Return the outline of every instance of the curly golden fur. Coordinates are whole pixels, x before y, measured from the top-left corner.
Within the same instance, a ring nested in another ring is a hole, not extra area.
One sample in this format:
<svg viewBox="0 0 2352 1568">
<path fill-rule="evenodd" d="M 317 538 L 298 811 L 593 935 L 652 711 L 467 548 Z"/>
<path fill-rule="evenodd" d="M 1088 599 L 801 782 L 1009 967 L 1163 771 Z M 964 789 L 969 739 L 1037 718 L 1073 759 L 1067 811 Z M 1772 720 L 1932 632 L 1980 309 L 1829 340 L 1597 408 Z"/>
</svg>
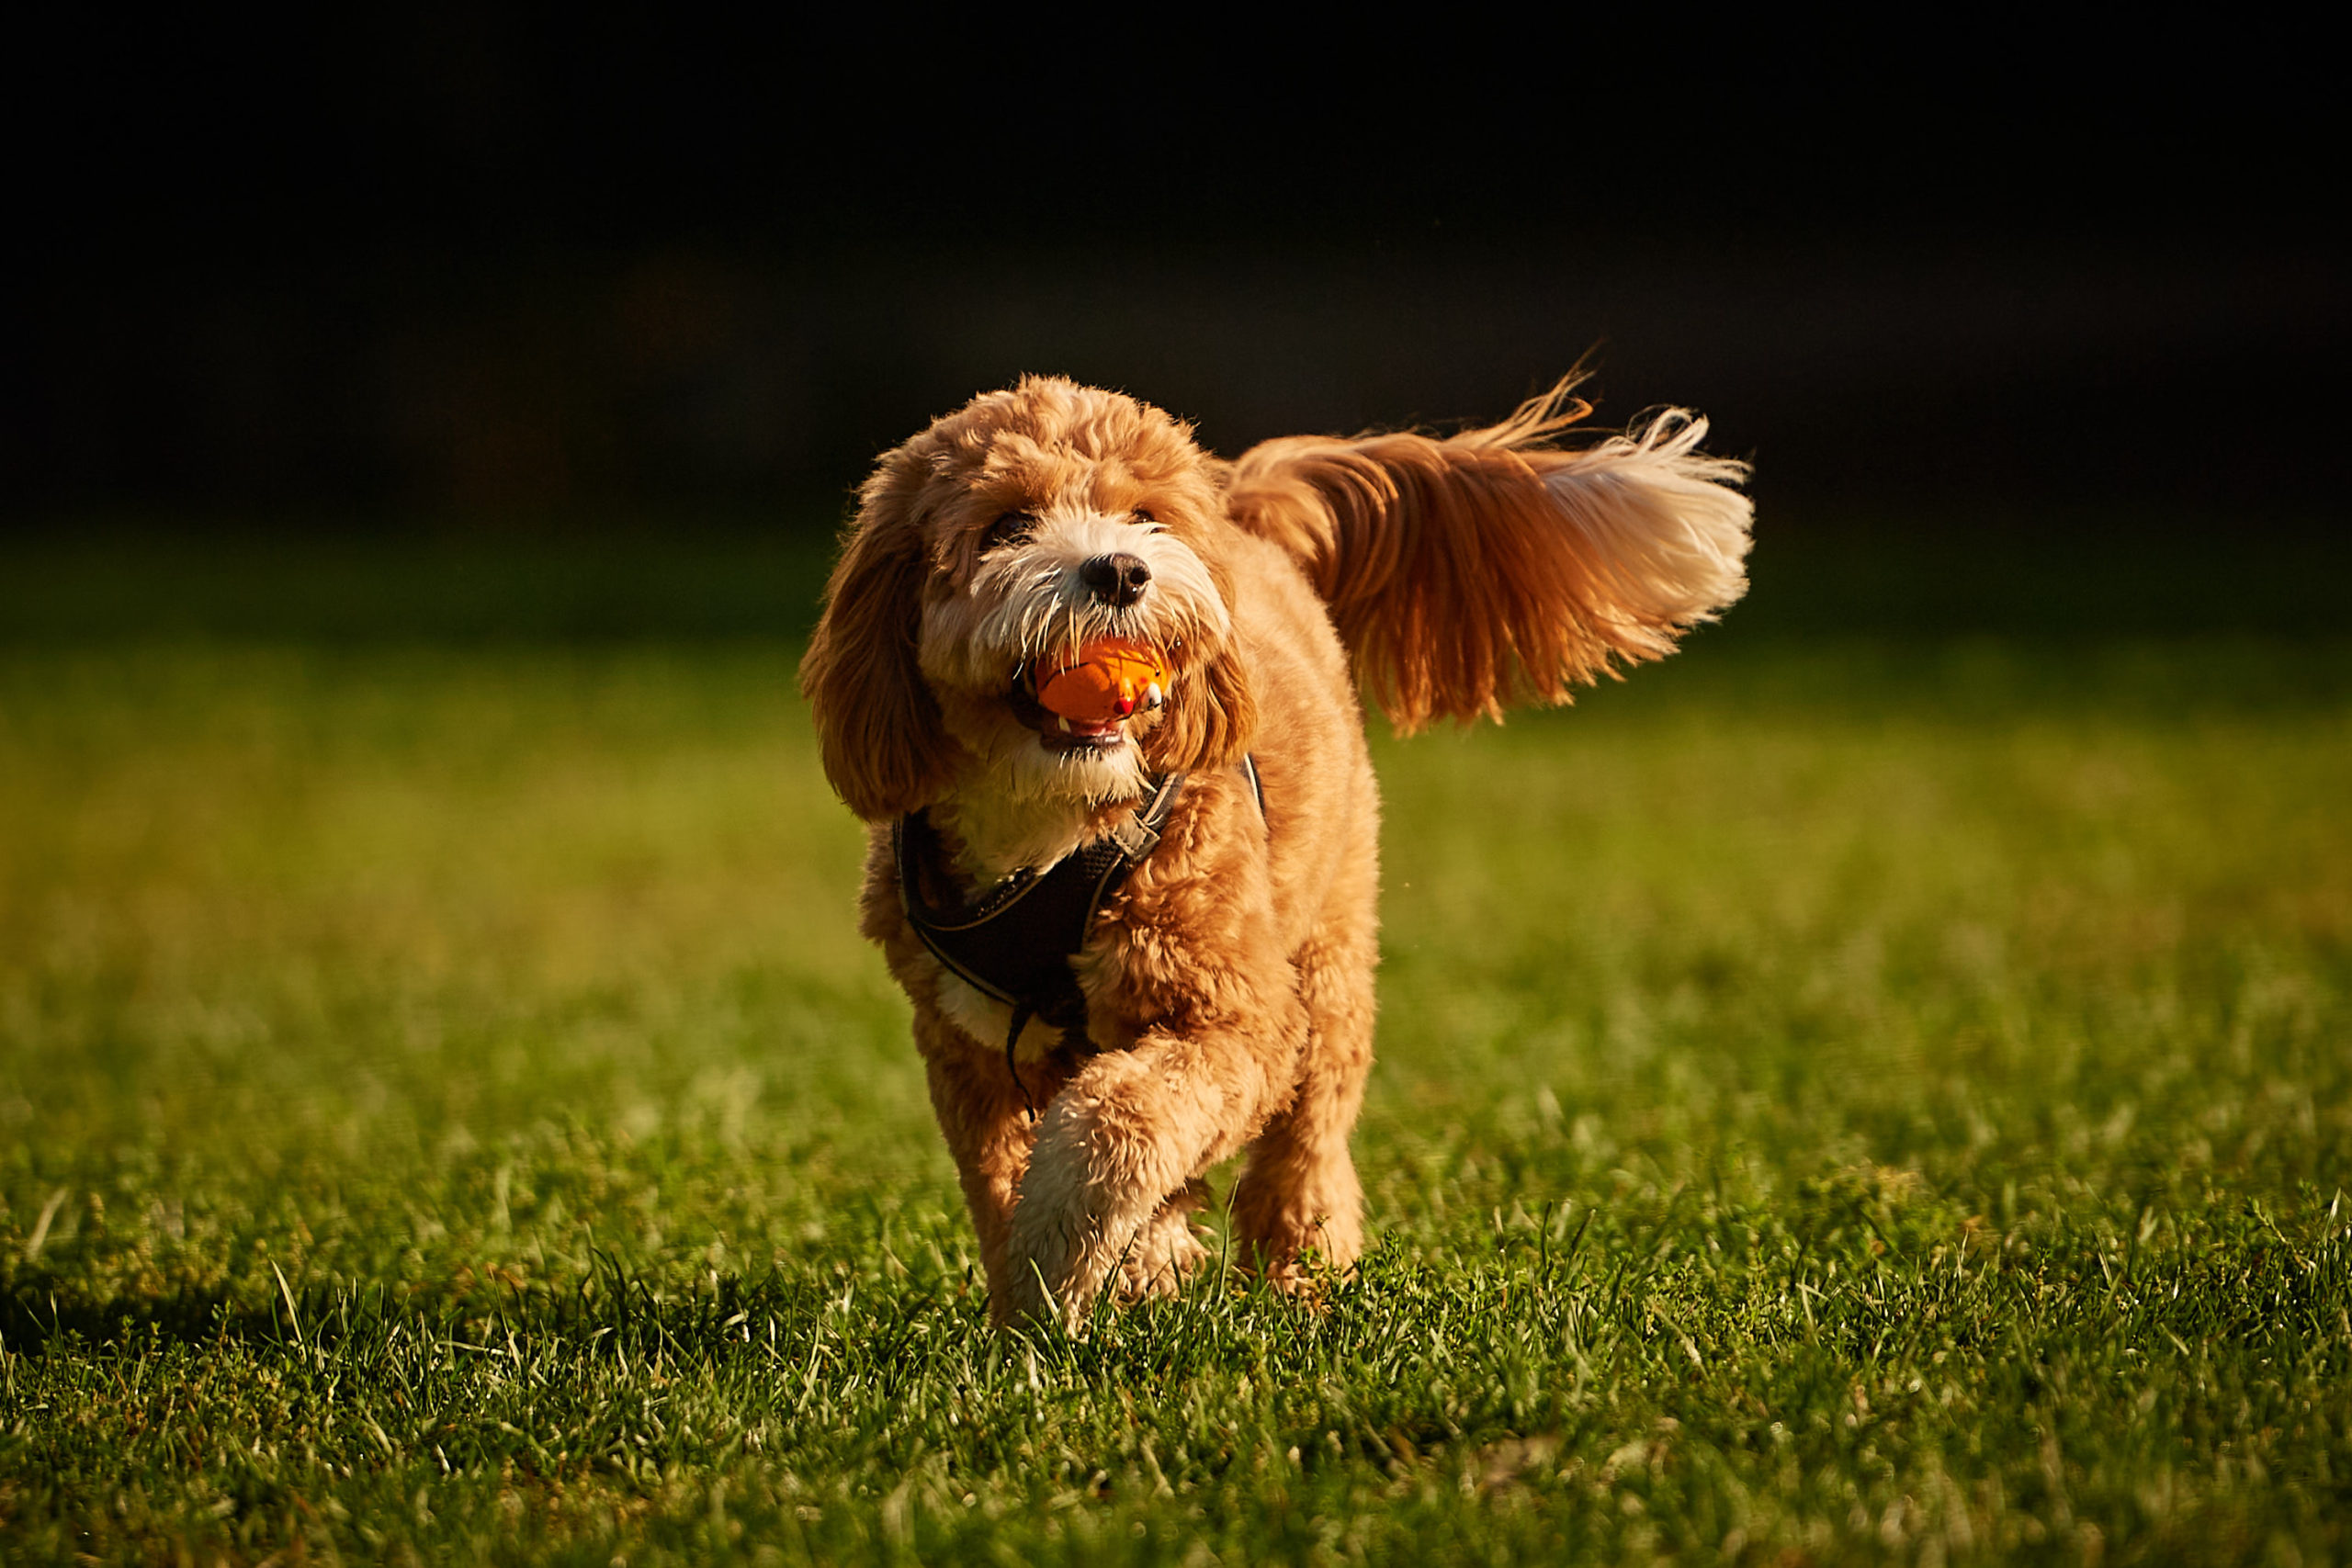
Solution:
<svg viewBox="0 0 2352 1568">
<path fill-rule="evenodd" d="M 1363 1247 L 1362 1200 L 1348 1145 L 1372 1059 L 1379 807 L 1355 696 L 1359 687 L 1407 731 L 1440 716 L 1468 720 L 1524 700 L 1556 703 L 1622 662 L 1656 659 L 1742 593 L 1749 514 L 1740 465 L 1699 453 L 1705 423 L 1674 410 L 1635 433 L 1564 449 L 1555 439 L 1587 411 L 1561 386 L 1498 425 L 1442 440 L 1412 434 L 1272 440 L 1227 464 L 1198 447 L 1189 426 L 1125 395 L 1037 377 L 976 400 L 884 457 L 865 485 L 802 671 L 830 778 L 872 834 L 860 921 L 911 1000 L 934 1106 L 978 1231 L 995 1321 L 1080 1320 L 1107 1288 L 1125 1297 L 1174 1291 L 1204 1254 L 1191 1226 L 1207 1168 L 1247 1146 L 1231 1219 L 1246 1263 L 1286 1286 L 1355 1262 Z M 1035 1021 L 1017 1041 L 1018 1080 L 1004 1050 L 1012 1011 L 947 971 L 918 939 L 901 902 L 889 824 L 923 808 L 949 852 L 948 891 L 971 897 L 1024 867 L 1043 869 L 1104 831 L 1160 774 L 1189 776 L 1159 846 L 1102 906 L 1072 965 L 1087 1007 L 1086 1051 Z M 1104 635 L 1165 649 L 1176 671 L 1166 702 L 1097 733 L 1065 734 L 1022 693 L 1032 663 Z M 1238 762 L 1248 753 L 1263 783 L 1263 812 Z"/>
</svg>

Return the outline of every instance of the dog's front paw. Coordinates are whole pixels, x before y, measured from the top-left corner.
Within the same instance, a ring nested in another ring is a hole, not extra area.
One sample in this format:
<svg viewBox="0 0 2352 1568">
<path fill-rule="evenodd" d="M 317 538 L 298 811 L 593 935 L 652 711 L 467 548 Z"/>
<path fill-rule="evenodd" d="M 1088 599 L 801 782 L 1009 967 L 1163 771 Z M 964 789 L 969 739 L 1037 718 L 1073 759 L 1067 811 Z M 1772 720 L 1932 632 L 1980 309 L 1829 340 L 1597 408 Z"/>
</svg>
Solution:
<svg viewBox="0 0 2352 1568">
<path fill-rule="evenodd" d="M 1115 1282 L 1116 1294 L 1123 1303 L 1154 1296 L 1166 1297 L 1179 1293 L 1189 1278 L 1210 1255 L 1192 1223 L 1193 1215 L 1208 1206 L 1205 1184 L 1195 1180 L 1165 1201 L 1121 1254 Z"/>
<path fill-rule="evenodd" d="M 1030 1212 L 1031 1225 L 1023 1227 L 1017 1209 L 1011 1247 L 1012 1289 L 1000 1319 L 1001 1323 L 1058 1323 L 1067 1330 L 1078 1332 L 1097 1297 L 1108 1288 L 1121 1303 L 1175 1295 L 1210 1254 L 1190 1220 L 1206 1202 L 1197 1182 L 1168 1199 L 1148 1219 L 1120 1237 L 1091 1221 L 1047 1214 L 1042 1202 Z"/>
<path fill-rule="evenodd" d="M 1102 1288 L 1116 1254 L 1103 1245 L 1101 1224 L 1089 1211 L 1081 1184 L 1054 1180 L 1053 1162 L 1034 1158 L 1012 1214 L 1008 1245 L 1008 1296 L 997 1316 L 1000 1325 L 1056 1323 L 1073 1332 L 1080 1327 Z"/>
<path fill-rule="evenodd" d="M 1007 1248 L 1008 1320 L 1057 1321 L 1074 1331 L 1107 1286 L 1137 1292 L 1169 1291 L 1205 1253 L 1182 1222 L 1198 1198 L 1187 1183 L 1189 1159 L 1166 1134 L 1176 1122 L 1148 1062 L 1130 1054 L 1099 1056 L 1057 1100 L 1042 1121 L 1011 1217 Z"/>
<path fill-rule="evenodd" d="M 1001 1329 L 1057 1325 L 1075 1329 L 1077 1317 L 1065 1312 L 1066 1282 L 1057 1290 L 1057 1280 L 1048 1277 L 1046 1267 L 1016 1244 L 1010 1249 L 1009 1274 L 1003 1297 L 991 1303 L 993 1323 Z"/>
<path fill-rule="evenodd" d="M 1078 1178 L 1084 1165 L 1046 1145 L 1034 1158 L 1012 1216 L 1009 1246 L 1010 1296 L 1000 1322 L 1057 1322 L 1073 1332 L 1080 1328 L 1098 1297 L 1108 1288 L 1120 1302 L 1175 1294 L 1209 1254 L 1190 1222 L 1208 1203 L 1205 1184 L 1194 1180 L 1162 1200 L 1143 1192 L 1119 1196 Z"/>
</svg>

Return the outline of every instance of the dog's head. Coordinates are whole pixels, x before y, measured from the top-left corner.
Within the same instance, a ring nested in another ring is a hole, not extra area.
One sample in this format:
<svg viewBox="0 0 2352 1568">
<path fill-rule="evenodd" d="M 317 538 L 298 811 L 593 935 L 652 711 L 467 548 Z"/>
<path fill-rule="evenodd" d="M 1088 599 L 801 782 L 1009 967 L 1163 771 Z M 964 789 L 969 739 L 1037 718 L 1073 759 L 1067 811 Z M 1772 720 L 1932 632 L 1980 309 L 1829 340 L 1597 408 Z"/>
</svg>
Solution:
<svg viewBox="0 0 2352 1568">
<path fill-rule="evenodd" d="M 1138 793 L 1148 773 L 1229 766 L 1247 747 L 1255 712 L 1234 645 L 1226 553 L 1231 538 L 1216 463 L 1193 443 L 1190 428 L 1136 400 L 1055 378 L 1029 378 L 1012 389 L 981 396 L 883 457 L 866 484 L 801 672 L 831 781 L 859 817 L 876 821 L 921 808 L 960 778 L 1017 795 L 1107 802 Z M 1164 704 L 1100 726 L 1067 727 L 1036 702 L 1038 668 L 1101 637 L 1125 637 L 1158 649 L 1174 673 Z"/>
</svg>

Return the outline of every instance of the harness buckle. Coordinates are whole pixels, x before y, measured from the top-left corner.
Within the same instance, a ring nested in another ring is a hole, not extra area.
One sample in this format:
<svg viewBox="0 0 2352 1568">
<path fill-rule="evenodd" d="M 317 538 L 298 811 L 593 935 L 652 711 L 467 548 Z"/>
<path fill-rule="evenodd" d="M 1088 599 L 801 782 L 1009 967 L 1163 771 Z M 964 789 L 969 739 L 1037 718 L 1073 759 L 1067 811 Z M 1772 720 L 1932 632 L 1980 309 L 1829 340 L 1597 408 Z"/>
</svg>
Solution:
<svg viewBox="0 0 2352 1568">
<path fill-rule="evenodd" d="M 1161 836 L 1156 829 L 1147 826 L 1141 817 L 1126 813 L 1114 821 L 1107 834 L 1128 862 L 1138 862 L 1148 857 L 1156 847 Z"/>
</svg>

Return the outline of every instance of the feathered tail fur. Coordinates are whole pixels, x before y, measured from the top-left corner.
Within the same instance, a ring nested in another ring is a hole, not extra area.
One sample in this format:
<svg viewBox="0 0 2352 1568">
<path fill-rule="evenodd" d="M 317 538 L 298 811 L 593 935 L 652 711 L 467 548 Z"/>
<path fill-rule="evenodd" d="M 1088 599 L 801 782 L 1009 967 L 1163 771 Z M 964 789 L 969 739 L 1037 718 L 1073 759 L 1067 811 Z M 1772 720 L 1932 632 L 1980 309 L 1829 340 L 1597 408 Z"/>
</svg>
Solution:
<svg viewBox="0 0 2352 1568">
<path fill-rule="evenodd" d="M 1568 379 L 1496 425 L 1442 440 L 1416 434 L 1283 438 L 1253 447 L 1233 465 L 1227 498 L 1238 525 L 1282 547 L 1302 564 L 1329 608 L 1364 694 L 1407 733 L 1442 717 L 1466 721 L 1521 702 L 1560 703 L 1617 665 L 1664 657 L 1687 628 L 1710 620 L 1744 592 L 1752 503 L 1736 489 L 1747 467 L 1699 451 L 1708 422 L 1679 409 L 1658 413 L 1638 430 L 1569 450 L 1553 439 L 1589 412 Z"/>
</svg>

